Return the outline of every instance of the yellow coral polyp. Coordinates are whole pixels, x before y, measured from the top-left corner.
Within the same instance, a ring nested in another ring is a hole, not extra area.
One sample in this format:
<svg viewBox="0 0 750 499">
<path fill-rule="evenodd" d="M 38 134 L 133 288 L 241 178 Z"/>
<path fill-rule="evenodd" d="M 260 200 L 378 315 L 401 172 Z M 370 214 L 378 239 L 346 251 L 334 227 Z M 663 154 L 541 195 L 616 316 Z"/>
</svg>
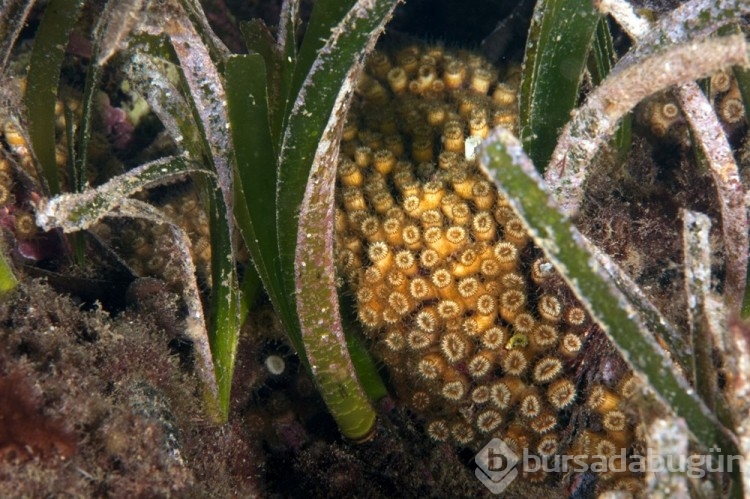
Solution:
<svg viewBox="0 0 750 499">
<path fill-rule="evenodd" d="M 483 332 L 481 339 L 482 345 L 489 350 L 496 351 L 503 347 L 507 339 L 507 332 L 500 327 L 495 326 L 490 328 Z"/>
<path fill-rule="evenodd" d="M 575 358 L 579 354 L 582 347 L 582 342 L 578 336 L 571 333 L 567 333 L 562 339 L 559 346 L 559 352 L 561 356 L 568 359 Z"/>
<path fill-rule="evenodd" d="M 549 385 L 547 396 L 548 400 L 553 407 L 558 410 L 565 409 L 573 403 L 577 395 L 575 386 L 569 379 L 558 379 Z"/>
</svg>

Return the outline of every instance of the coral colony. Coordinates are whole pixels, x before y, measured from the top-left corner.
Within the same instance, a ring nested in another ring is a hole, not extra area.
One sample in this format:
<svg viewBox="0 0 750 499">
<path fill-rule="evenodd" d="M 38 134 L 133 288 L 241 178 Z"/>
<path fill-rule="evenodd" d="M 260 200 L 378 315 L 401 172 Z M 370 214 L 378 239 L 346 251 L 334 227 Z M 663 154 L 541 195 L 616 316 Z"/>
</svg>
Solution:
<svg viewBox="0 0 750 499">
<path fill-rule="evenodd" d="M 373 344 L 373 349 L 388 369 L 400 398 L 424 418 L 430 438 L 478 450 L 496 435 L 520 454 L 524 450 L 542 457 L 563 454 L 607 456 L 629 451 L 635 443 L 635 417 L 623 409 L 623 402 L 634 390 L 635 380 L 618 358 L 612 375 L 594 380 L 582 374 L 587 368 L 583 353 L 601 334 L 537 248 L 533 246 L 521 221 L 479 171 L 471 151 L 492 126 L 517 127 L 518 68 L 508 67 L 501 82 L 496 69 L 478 55 L 435 47 L 408 46 L 393 53 L 377 52 L 370 59 L 344 130 L 338 167 L 337 266 L 355 295 L 358 316 Z M 638 489 L 641 478 L 625 473 L 600 476 L 601 489 Z M 528 473 L 528 480 L 547 480 L 547 472 Z"/>
</svg>

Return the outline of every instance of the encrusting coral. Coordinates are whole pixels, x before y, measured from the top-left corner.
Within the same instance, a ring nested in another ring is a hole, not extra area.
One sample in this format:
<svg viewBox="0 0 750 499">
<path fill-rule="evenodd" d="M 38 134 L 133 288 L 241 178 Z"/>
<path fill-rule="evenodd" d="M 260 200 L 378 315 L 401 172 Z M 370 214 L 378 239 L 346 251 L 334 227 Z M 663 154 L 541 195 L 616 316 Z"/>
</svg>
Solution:
<svg viewBox="0 0 750 499">
<path fill-rule="evenodd" d="M 549 457 L 565 453 L 599 457 L 630 452 L 635 442 L 636 417 L 622 403 L 634 390 L 634 378 L 615 353 L 598 365 L 590 348 L 604 342 L 601 333 L 529 238 L 523 224 L 478 168 L 472 150 L 494 125 L 517 129 L 517 67 L 506 68 L 502 82 L 498 70 L 477 54 L 411 45 L 391 53 L 377 52 L 370 59 L 343 132 L 339 162 L 336 228 L 337 266 L 355 295 L 358 316 L 377 354 L 387 367 L 399 397 L 426 420 L 426 432 L 432 439 L 478 450 L 494 437 L 501 437 L 514 451 Z M 600 489 L 638 488 L 641 481 L 626 473 L 600 475 Z M 528 474 L 528 480 L 547 480 L 545 471 Z M 607 374 L 595 373 L 604 365 L 610 366 Z"/>
</svg>

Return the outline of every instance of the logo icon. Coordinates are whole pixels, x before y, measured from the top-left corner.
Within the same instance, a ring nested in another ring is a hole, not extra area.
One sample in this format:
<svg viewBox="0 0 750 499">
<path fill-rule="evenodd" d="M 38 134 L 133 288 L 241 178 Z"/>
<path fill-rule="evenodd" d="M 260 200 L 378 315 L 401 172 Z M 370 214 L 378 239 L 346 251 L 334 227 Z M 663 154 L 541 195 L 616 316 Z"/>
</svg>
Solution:
<svg viewBox="0 0 750 499">
<path fill-rule="evenodd" d="M 519 461 L 519 457 L 499 438 L 493 438 L 475 457 L 475 462 L 478 466 L 475 470 L 475 474 L 480 481 L 494 494 L 498 494 L 504 490 L 517 477 L 518 473 L 516 465 Z"/>
</svg>

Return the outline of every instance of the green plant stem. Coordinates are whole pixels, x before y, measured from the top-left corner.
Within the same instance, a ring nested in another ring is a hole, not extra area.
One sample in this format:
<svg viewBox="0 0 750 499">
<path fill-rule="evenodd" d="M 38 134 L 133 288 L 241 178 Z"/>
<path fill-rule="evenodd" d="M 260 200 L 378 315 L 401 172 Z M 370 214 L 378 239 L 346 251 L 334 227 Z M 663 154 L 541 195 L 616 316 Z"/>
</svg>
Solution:
<svg viewBox="0 0 750 499">
<path fill-rule="evenodd" d="M 280 154 L 281 146 L 296 94 L 292 93 L 291 88 L 297 61 L 297 34 L 299 22 L 299 0 L 283 0 L 275 50 L 278 55 L 278 64 L 274 68 L 277 72 L 275 79 L 278 89 L 276 94 L 277 99 L 268 102 L 273 105 L 270 109 L 270 118 L 272 138 L 273 142 L 276 146 L 277 155 Z"/>
<path fill-rule="evenodd" d="M 244 269 L 244 273 L 240 282 L 241 297 L 239 315 L 240 323 L 244 323 L 250 310 L 263 289 L 262 281 L 256 270 L 251 266 L 249 266 Z"/>
<path fill-rule="evenodd" d="M 148 187 L 191 172 L 209 173 L 195 163 L 188 160 L 186 154 L 164 158 L 144 164 L 110 180 L 106 183 L 78 194 L 62 194 L 39 203 L 36 215 L 36 223 L 45 231 L 60 227 L 66 232 L 72 232 L 88 229 L 118 207 L 127 197 Z"/>
<path fill-rule="evenodd" d="M 376 417 L 371 404 L 363 390 L 351 360 L 340 316 L 333 255 L 334 212 L 334 196 L 339 141 L 349 102 L 365 54 L 371 49 L 397 2 L 390 0 L 366 2 L 359 0 L 339 24 L 313 64 L 290 117 L 280 162 L 279 181 L 285 197 L 279 197 L 279 222 L 293 219 L 297 211 L 296 190 L 302 188 L 298 231 L 284 232 L 278 228 L 283 271 L 286 251 L 293 248 L 293 267 L 294 287 L 301 335 L 310 365 L 321 394 L 344 436 L 356 441 L 366 439 L 374 429 Z"/>
<path fill-rule="evenodd" d="M 711 280 L 711 255 L 709 243 L 710 219 L 704 214 L 683 209 L 682 213 L 683 225 L 683 251 L 685 263 L 685 281 L 688 317 L 693 355 L 691 356 L 693 365 L 689 371 L 693 374 L 692 383 L 708 407 L 715 412 L 717 383 L 716 374 L 712 358 L 712 339 L 709 329 L 708 311 Z M 723 340 L 721 345 L 715 346 L 722 351 Z"/>
<path fill-rule="evenodd" d="M 80 0 L 51 0 L 47 6 L 36 36 L 32 51 L 24 100 L 27 109 L 29 121 L 29 134 L 32 148 L 41 166 L 47 192 L 53 195 L 61 192 L 55 153 L 55 106 L 61 66 L 70 33 L 77 19 L 84 2 Z"/>
<path fill-rule="evenodd" d="M 571 110 L 575 108 L 578 100 L 579 88 L 600 16 L 590 3 L 577 0 L 540 0 L 536 4 L 527 42 L 520 96 L 520 123 L 521 137 L 526 149 L 536 165 L 543 171 L 549 161 L 560 130 L 569 119 Z"/>
<path fill-rule="evenodd" d="M 0 245 L 0 297 L 13 290 L 17 286 L 18 282 L 10 262 L 5 253 L 5 249 L 4 245 Z"/>
<path fill-rule="evenodd" d="M 591 52 L 592 63 L 588 66 L 593 66 L 590 72 L 592 78 L 592 82 L 595 86 L 600 85 L 611 71 L 613 66 L 617 60 L 617 55 L 614 49 L 612 37 L 609 26 L 609 21 L 607 17 L 601 17 L 598 22 L 594 41 Z M 622 118 L 615 133 L 614 139 L 612 145 L 615 149 L 617 153 L 617 158 L 623 162 L 631 150 L 632 140 L 632 115 L 628 114 Z"/>
<path fill-rule="evenodd" d="M 716 187 L 716 194 L 720 207 L 722 232 L 725 255 L 724 299 L 730 312 L 739 312 L 746 287 L 746 271 L 748 263 L 748 222 L 745 203 L 745 192 L 730 145 L 712 105 L 696 83 L 691 82 L 678 85 L 677 95 L 697 146 L 700 150 L 706 165 Z"/>
<path fill-rule="evenodd" d="M 225 75 L 230 129 L 235 147 L 233 152 L 237 166 L 235 187 L 235 217 L 238 228 L 252 257 L 253 262 L 276 311 L 281 317 L 287 331 L 298 329 L 296 315 L 290 299 L 284 292 L 284 284 L 277 270 L 278 266 L 277 227 L 274 222 L 276 215 L 276 157 L 272 143 L 269 116 L 266 67 L 265 60 L 258 54 L 232 56 L 227 61 Z M 298 336 L 291 333 L 290 337 L 293 345 L 305 364 L 304 347 Z"/>
<path fill-rule="evenodd" d="M 295 262 L 295 294 L 303 341 L 312 372 L 324 399 L 343 435 L 355 441 L 367 438 L 373 430 L 375 423 L 375 413 L 359 382 L 349 354 L 341 320 L 336 284 L 333 250 L 335 177 L 338 153 L 337 139 L 343 126 L 346 113 L 346 91 L 339 93 L 334 111 L 334 119 L 327 129 L 325 138 L 317 152 L 301 208 L 300 213 Z M 356 72 L 353 68 L 346 81 L 351 82 Z"/>
<path fill-rule="evenodd" d="M 222 194 L 215 182 L 209 182 L 206 187 L 210 222 L 212 257 L 211 263 L 212 283 L 208 334 L 217 386 L 218 410 L 219 422 L 224 423 L 228 421 L 232 380 L 233 377 L 241 323 L 240 315 L 242 307 L 236 265 L 231 238 L 232 227 L 227 224 L 227 208 L 223 201 Z"/>
<path fill-rule="evenodd" d="M 335 28 L 323 48 L 319 51 L 318 56 L 305 80 L 295 101 L 288 118 L 278 163 L 277 231 L 279 239 L 279 252 L 280 270 L 286 281 L 285 288 L 288 294 L 294 289 L 293 274 L 295 249 L 297 242 L 297 233 L 293 222 L 297 217 L 316 151 L 323 138 L 323 134 L 329 121 L 335 100 L 350 75 L 351 68 L 361 60 L 377 39 L 398 0 L 377 0 L 372 2 L 359 0 Z M 348 82 L 348 89 L 353 91 L 354 83 Z"/>
</svg>

